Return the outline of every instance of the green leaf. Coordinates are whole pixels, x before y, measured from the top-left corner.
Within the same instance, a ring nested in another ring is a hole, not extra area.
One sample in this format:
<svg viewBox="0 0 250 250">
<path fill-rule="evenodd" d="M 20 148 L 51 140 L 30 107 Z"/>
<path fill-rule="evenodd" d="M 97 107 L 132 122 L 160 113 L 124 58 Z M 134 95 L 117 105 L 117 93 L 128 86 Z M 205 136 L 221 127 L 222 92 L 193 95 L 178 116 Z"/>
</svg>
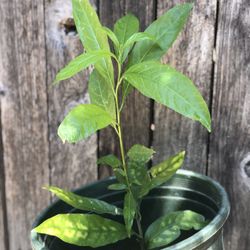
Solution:
<svg viewBox="0 0 250 250">
<path fill-rule="evenodd" d="M 132 189 L 133 193 L 134 194 L 136 199 L 140 198 L 148 193 L 150 185 L 150 177 L 147 171 L 147 167 L 145 164 L 150 160 L 155 151 L 142 145 L 137 144 L 130 148 L 130 149 L 127 154 L 129 159 L 128 160 L 127 164 L 128 168 L 128 177 L 130 182 L 136 185 L 132 185 Z"/>
<path fill-rule="evenodd" d="M 149 226 L 145 234 L 145 238 L 147 249 L 151 249 L 159 247 L 165 246 L 172 242 L 180 236 L 181 232 L 180 230 L 188 230 L 192 229 L 199 230 L 203 228 L 206 224 L 204 216 L 197 213 L 189 210 L 182 211 L 172 212 L 158 219 Z"/>
<path fill-rule="evenodd" d="M 129 181 L 131 184 L 131 188 L 135 199 L 139 199 L 146 195 L 149 191 L 151 187 L 151 180 L 149 175 L 147 171 L 147 167 L 144 163 L 140 162 L 132 161 L 133 160 L 128 160 L 127 167 L 128 165 L 128 177 Z"/>
<path fill-rule="evenodd" d="M 133 49 L 129 57 L 128 63 L 128 67 L 140 62 L 144 61 L 155 60 L 160 60 L 161 58 L 167 51 L 170 48 L 180 32 L 183 28 L 186 22 L 193 5 L 193 4 L 188 3 L 177 5 L 171 9 L 161 16 L 148 27 L 145 31 L 147 34 L 151 35 L 156 39 L 152 40 L 143 40 L 137 43 Z M 127 82 L 125 82 L 123 88 L 123 100 L 131 92 L 132 86 Z"/>
<path fill-rule="evenodd" d="M 132 160 L 138 162 L 144 163 L 144 164 L 148 162 L 151 159 L 152 155 L 156 152 L 152 149 L 151 149 L 139 144 L 135 144 L 137 145 L 132 146 L 129 150 L 127 154 L 131 161 Z"/>
<path fill-rule="evenodd" d="M 127 234 L 125 226 L 119 223 L 109 219 L 104 218 L 98 215 L 90 214 L 59 214 L 45 221 L 33 230 L 38 233 L 45 234 L 58 237 L 60 239 L 65 242 L 79 246 L 89 246 L 94 248 L 110 244 L 126 238 Z"/>
<path fill-rule="evenodd" d="M 190 79 L 174 69 L 167 65 L 163 65 L 158 62 L 149 61 L 137 64 L 131 67 L 126 71 L 124 75 L 125 79 L 137 89 L 144 95 L 166 106 L 187 117 L 198 121 L 210 131 L 211 131 L 211 120 L 209 111 L 207 106 L 204 100 L 198 90 L 194 85 Z"/>
<path fill-rule="evenodd" d="M 136 212 L 137 204 L 131 193 L 132 192 L 127 192 L 124 199 L 124 207 L 123 211 L 124 219 L 127 231 L 129 238 L 131 235 L 131 231 L 134 219 Z"/>
<path fill-rule="evenodd" d="M 88 0 L 72 0 L 73 8 L 73 15 L 77 30 L 84 47 L 87 52 L 92 51 L 101 50 L 110 51 L 108 40 L 107 36 L 103 29 L 98 17 L 95 11 L 91 5 Z M 114 80 L 113 66 L 112 64 L 111 57 L 105 57 L 95 64 L 95 67 L 102 76 L 109 82 L 113 84 Z"/>
<path fill-rule="evenodd" d="M 111 154 L 109 155 L 107 155 L 102 157 L 98 159 L 97 164 L 107 165 L 112 167 L 114 169 L 119 167 L 123 164 L 121 162 L 115 155 Z"/>
<path fill-rule="evenodd" d="M 128 168 L 128 176 L 130 183 L 132 183 L 138 185 L 142 185 L 147 181 L 148 183 L 149 177 L 147 172 L 147 168 L 145 164 L 144 163 L 128 160 L 127 166 Z"/>
<path fill-rule="evenodd" d="M 134 15 L 130 14 L 128 14 L 117 21 L 114 26 L 114 32 L 120 44 L 125 44 L 126 41 L 135 33 L 139 31 L 139 21 Z"/>
<path fill-rule="evenodd" d="M 132 36 L 128 38 L 128 39 L 123 46 L 125 48 L 132 46 L 135 42 L 137 42 L 145 40 L 150 40 L 155 41 L 156 39 L 151 35 L 144 32 L 139 32 L 132 35 Z"/>
<path fill-rule="evenodd" d="M 114 32 L 108 28 L 107 27 L 103 27 L 104 32 L 105 32 L 113 43 L 114 47 L 116 52 L 118 52 L 119 48 L 120 45 L 118 40 Z"/>
<path fill-rule="evenodd" d="M 155 38 L 153 36 L 143 32 L 139 32 L 134 34 L 125 42 L 125 44 L 121 46 L 120 52 L 121 56 L 120 54 L 121 59 L 120 60 L 122 64 L 126 59 L 134 44 L 136 42 L 144 40 L 155 40 Z"/>
<path fill-rule="evenodd" d="M 133 87 L 130 83 L 124 80 L 122 86 L 122 102 L 124 106 L 126 99 L 126 98 L 130 93 L 132 91 Z"/>
<path fill-rule="evenodd" d="M 150 169 L 150 172 L 153 177 L 162 176 L 172 176 L 173 172 L 174 170 L 174 172 L 178 169 L 180 168 L 183 163 L 185 156 L 185 151 L 181 151 L 181 152 L 175 155 L 160 163 L 154 166 Z"/>
<path fill-rule="evenodd" d="M 112 184 L 108 186 L 108 189 L 112 190 L 116 190 L 121 191 L 119 190 L 124 190 L 128 187 L 124 184 L 120 183 L 114 183 L 116 184 Z"/>
<path fill-rule="evenodd" d="M 103 58 L 111 56 L 111 53 L 107 51 L 99 50 L 97 51 L 93 51 L 82 54 L 73 59 L 67 66 L 60 70 L 58 74 L 57 73 L 56 78 L 53 84 L 58 83 L 58 82 L 69 78 L 80 72 L 81 70 L 85 69 L 91 65 L 93 65 Z"/>
<path fill-rule="evenodd" d="M 179 153 L 162 162 L 157 165 L 153 166 L 149 171 L 152 177 L 153 177 L 151 181 L 150 188 L 151 189 L 164 183 L 174 175 L 178 169 L 182 166 L 185 156 L 185 151 L 183 151 Z"/>
<path fill-rule="evenodd" d="M 113 169 L 114 174 L 118 182 L 122 184 L 127 185 L 127 181 L 126 180 L 124 171 L 120 168 L 117 168 Z"/>
<path fill-rule="evenodd" d="M 144 40 L 137 43 L 134 48 L 129 59 L 129 64 L 130 66 L 139 62 L 151 60 L 159 60 L 165 54 L 177 37 L 180 32 L 183 28 L 186 22 L 193 5 L 193 4 L 188 3 L 177 5 L 171 9 L 161 16 L 148 27 L 145 32 L 155 37 L 156 41 Z"/>
<path fill-rule="evenodd" d="M 67 141 L 71 143 L 74 143 L 86 138 L 98 130 L 103 128 L 109 125 L 113 122 L 113 118 L 104 110 L 97 106 L 92 104 L 80 104 L 71 110 L 64 119 L 60 125 L 58 129 L 58 134 L 62 141 Z"/>
<path fill-rule="evenodd" d="M 123 185 L 127 185 L 126 184 L 125 174 L 124 171 L 120 168 L 122 165 L 121 161 L 115 156 L 111 154 L 110 155 L 104 156 L 98 159 L 97 164 L 106 165 L 112 167 L 114 174 L 115 175 L 118 182 Z"/>
<path fill-rule="evenodd" d="M 91 103 L 96 105 L 100 107 L 110 114 L 114 119 L 116 118 L 115 103 L 113 93 L 112 85 L 104 79 L 96 69 L 94 69 L 90 76 L 89 80 L 88 89 L 89 94 Z"/>
<path fill-rule="evenodd" d="M 73 207 L 82 210 L 94 212 L 100 214 L 104 214 L 121 215 L 123 211 L 119 208 L 104 201 L 96 199 L 80 196 L 68 191 L 64 190 L 61 189 L 57 187 L 50 186 L 44 188 L 48 190 L 57 196 L 57 197 Z"/>
</svg>

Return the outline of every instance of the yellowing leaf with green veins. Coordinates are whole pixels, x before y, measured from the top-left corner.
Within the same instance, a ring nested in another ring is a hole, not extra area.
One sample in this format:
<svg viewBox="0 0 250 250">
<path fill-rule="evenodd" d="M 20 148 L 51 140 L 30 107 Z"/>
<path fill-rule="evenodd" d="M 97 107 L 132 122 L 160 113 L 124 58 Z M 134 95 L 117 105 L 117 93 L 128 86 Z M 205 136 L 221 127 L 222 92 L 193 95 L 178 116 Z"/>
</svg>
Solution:
<svg viewBox="0 0 250 250">
<path fill-rule="evenodd" d="M 125 226 L 119 223 L 109 219 L 104 218 L 98 215 L 90 214 L 59 214 L 45 221 L 33 230 L 38 233 L 45 234 L 58 237 L 60 239 L 65 242 L 79 246 L 89 246 L 94 248 L 99 247 L 113 243 L 126 238 L 127 234 Z"/>
<path fill-rule="evenodd" d="M 162 104 L 187 117 L 200 122 L 209 131 L 211 131 L 211 119 L 209 111 L 207 106 L 203 98 L 198 90 L 189 78 L 167 65 L 164 65 L 158 62 L 152 61 L 137 64 L 131 67 L 125 72 L 124 77 L 127 81 L 144 95 Z"/>
<path fill-rule="evenodd" d="M 104 214 L 121 215 L 123 210 L 119 208 L 104 201 L 92 198 L 84 197 L 65 190 L 63 190 L 57 187 L 50 186 L 45 188 L 48 190 L 57 196 L 57 197 L 73 207 L 82 210 L 94 212 L 100 214 Z"/>
<path fill-rule="evenodd" d="M 72 0 L 73 10 L 73 15 L 77 30 L 80 38 L 84 47 L 87 52 L 101 50 L 110 51 L 108 40 L 106 33 L 103 31 L 102 26 L 97 15 L 95 11 L 88 0 Z M 95 67 L 101 75 L 105 78 L 107 82 L 114 83 L 114 75 L 112 62 L 110 57 L 106 57 L 95 63 Z"/>
<path fill-rule="evenodd" d="M 152 167 L 149 171 L 152 177 L 150 184 L 150 189 L 154 188 L 164 183 L 171 178 L 182 165 L 184 160 L 185 155 L 185 151 L 183 151 L 179 153 L 156 165 Z"/>
<path fill-rule="evenodd" d="M 80 55 L 73 59 L 67 66 L 60 70 L 58 74 L 57 73 L 56 78 L 53 84 L 58 83 L 58 82 L 69 78 L 80 72 L 81 70 L 85 69 L 91 65 L 93 65 L 97 63 L 97 62 L 105 57 L 110 57 L 111 55 L 111 53 L 107 51 L 99 50 L 97 51 L 91 51 Z"/>
<path fill-rule="evenodd" d="M 109 125 L 114 121 L 112 117 L 106 111 L 99 107 L 95 105 L 91 104 L 80 104 L 71 110 L 64 119 L 60 125 L 58 129 L 58 134 L 62 141 L 67 141 L 71 143 L 74 143 L 86 138 L 94 133 L 98 130 L 103 128 Z"/>
<path fill-rule="evenodd" d="M 150 172 L 153 177 L 162 176 L 166 176 L 177 170 L 183 163 L 185 155 L 185 151 L 183 151 L 179 153 L 158 164 L 154 166 L 150 169 Z"/>
<path fill-rule="evenodd" d="M 165 246 L 177 239 L 180 236 L 181 232 L 180 230 L 188 230 L 192 229 L 199 230 L 208 224 L 207 223 L 202 215 L 195 212 L 188 210 L 180 211 L 172 212 L 166 215 L 161 217 L 152 223 L 148 228 L 145 234 L 145 240 L 147 249 L 152 249 Z"/>
</svg>

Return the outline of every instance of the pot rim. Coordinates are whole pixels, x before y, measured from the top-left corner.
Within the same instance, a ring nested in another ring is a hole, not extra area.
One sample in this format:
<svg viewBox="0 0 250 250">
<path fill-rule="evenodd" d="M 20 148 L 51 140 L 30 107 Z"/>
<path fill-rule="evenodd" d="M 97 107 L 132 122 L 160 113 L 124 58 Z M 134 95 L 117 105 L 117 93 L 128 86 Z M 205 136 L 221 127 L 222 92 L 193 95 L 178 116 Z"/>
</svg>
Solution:
<svg viewBox="0 0 250 250">
<path fill-rule="evenodd" d="M 185 170 L 181 169 L 177 171 L 177 174 L 183 176 L 187 176 L 191 178 L 195 178 L 200 179 L 205 181 L 216 188 L 217 193 L 218 191 L 219 198 L 221 202 L 219 208 L 219 210 L 214 218 L 209 224 L 199 231 L 190 237 L 175 244 L 171 246 L 161 249 L 164 250 L 182 250 L 186 248 L 187 249 L 194 249 L 199 246 L 202 242 L 206 242 L 207 241 L 211 238 L 220 230 L 221 230 L 229 215 L 230 211 L 230 205 L 229 201 L 228 196 L 224 188 L 216 181 L 209 177 L 205 175 L 188 170 Z"/>
<path fill-rule="evenodd" d="M 202 229 L 190 237 L 175 244 L 168 247 L 161 249 L 164 250 L 173 250 L 194 249 L 199 246 L 203 242 L 207 241 L 220 231 L 228 217 L 230 212 L 230 205 L 229 201 L 228 196 L 225 190 L 218 182 L 207 176 L 190 170 L 179 169 L 176 174 L 180 176 L 184 176 L 190 178 L 194 178 L 202 180 L 208 183 L 216 189 L 220 201 L 219 210 L 216 215 L 210 223 Z M 49 210 L 57 203 L 60 202 L 59 200 L 54 202 L 45 208 L 36 218 L 32 226 L 32 228 L 36 227 Z M 86 188 L 89 188 L 96 185 L 98 183 L 105 182 L 109 180 L 113 180 L 116 178 L 111 176 L 102 180 L 98 180 L 83 186 Z M 36 238 L 37 234 L 33 231 L 31 234 L 32 239 Z M 76 192 L 82 188 L 81 186 L 80 188 L 72 190 Z M 119 192 L 113 192 L 118 194 Z M 102 196 L 98 197 L 102 199 Z"/>
</svg>

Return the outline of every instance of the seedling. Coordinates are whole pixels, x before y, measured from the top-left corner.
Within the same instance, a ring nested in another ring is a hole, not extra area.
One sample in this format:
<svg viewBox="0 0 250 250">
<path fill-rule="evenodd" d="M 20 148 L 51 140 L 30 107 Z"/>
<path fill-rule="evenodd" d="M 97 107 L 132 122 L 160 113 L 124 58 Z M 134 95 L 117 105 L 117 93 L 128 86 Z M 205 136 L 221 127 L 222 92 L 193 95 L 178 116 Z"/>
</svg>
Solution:
<svg viewBox="0 0 250 250">
<path fill-rule="evenodd" d="M 86 138 L 99 130 L 109 126 L 113 128 L 117 135 L 120 147 L 120 159 L 114 155 L 108 155 L 99 159 L 97 163 L 101 165 L 107 165 L 112 168 L 117 181 L 108 188 L 124 192 L 124 199 L 123 208 L 119 208 L 114 205 L 101 200 L 83 197 L 56 187 L 46 187 L 56 196 L 73 207 L 84 212 L 71 214 L 59 214 L 45 221 L 33 230 L 39 233 L 55 236 L 68 243 L 80 246 L 100 247 L 131 237 L 136 237 L 140 243 L 141 250 L 150 249 L 166 246 L 178 238 L 183 230 L 199 230 L 206 225 L 205 219 L 202 215 L 190 210 L 172 212 L 159 218 L 148 227 L 144 232 L 141 225 L 141 213 L 140 208 L 143 198 L 154 188 L 166 182 L 182 165 L 185 153 L 181 152 L 172 157 L 149 169 L 146 166 L 154 154 L 154 150 L 138 144 L 129 149 L 126 154 L 124 150 L 121 118 L 121 114 L 127 97 L 133 88 L 137 89 L 140 93 L 169 108 L 187 117 L 200 122 L 210 132 L 211 120 L 207 106 L 201 95 L 190 79 L 170 66 L 160 62 L 162 56 L 167 52 L 187 21 L 192 5 L 188 3 L 175 6 L 156 20 L 143 32 L 139 32 L 139 21 L 134 15 L 128 14 L 117 21 L 112 30 L 102 26 L 95 11 L 87 0 L 73 0 L 73 14 L 78 33 L 84 47 L 85 52 L 74 59 L 57 74 L 54 84 L 71 77 L 90 66 L 95 66 L 89 78 L 88 92 L 90 96 L 91 104 L 81 104 L 73 108 L 67 115 L 58 128 L 58 134 L 63 142 L 75 143 Z M 113 219 L 107 218 L 104 214 L 123 217 L 123 224 Z"/>
</svg>

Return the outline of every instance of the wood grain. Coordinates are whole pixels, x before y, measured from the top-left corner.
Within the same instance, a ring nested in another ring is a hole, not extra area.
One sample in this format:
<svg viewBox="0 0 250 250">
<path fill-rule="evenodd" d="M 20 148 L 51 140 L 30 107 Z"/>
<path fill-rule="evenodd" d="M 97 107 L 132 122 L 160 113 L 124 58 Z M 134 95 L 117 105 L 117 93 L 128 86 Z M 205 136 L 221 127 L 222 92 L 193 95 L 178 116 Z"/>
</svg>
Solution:
<svg viewBox="0 0 250 250">
<path fill-rule="evenodd" d="M 228 1 L 222 0 L 219 5 L 218 28 L 217 34 L 216 57 L 216 64 L 214 77 L 213 106 L 213 131 L 210 142 L 209 175 L 219 181 L 226 189 L 229 194 L 232 208 L 230 217 L 225 230 L 225 249 L 230 250 L 244 250 L 249 249 L 250 239 L 249 235 L 250 223 L 250 128 L 250 35 L 250 2 L 247 0 L 236 0 Z"/>
<path fill-rule="evenodd" d="M 99 133 L 99 141 L 96 135 L 76 145 L 62 144 L 57 135 L 57 127 L 68 111 L 77 104 L 88 102 L 87 83 L 89 72 L 82 73 L 54 88 L 51 84 L 58 70 L 83 50 L 74 26 L 70 0 L 48 0 L 44 1 L 32 0 L 1 0 L 0 5 L 0 140 L 0 250 L 31 250 L 29 236 L 31 225 L 35 217 L 50 201 L 50 194 L 40 188 L 45 184 L 51 184 L 66 188 L 74 188 L 97 178 L 96 158 L 97 154 L 101 156 L 112 152 L 120 154 L 115 134 L 109 128 Z M 135 143 L 153 146 L 157 153 L 155 163 L 183 149 L 187 150 L 186 168 L 205 173 L 208 165 L 208 174 L 220 182 L 228 191 L 232 206 L 231 215 L 225 229 L 225 250 L 245 250 L 249 248 L 250 210 L 250 56 L 250 2 L 246 0 L 205 0 L 196 2 L 193 11 L 186 28 L 163 60 L 189 76 L 196 84 L 212 109 L 213 131 L 210 135 L 199 125 L 155 103 L 152 111 L 152 102 L 135 91 L 129 96 L 122 119 L 125 125 L 123 129 L 126 149 Z M 92 2 L 96 7 L 104 24 L 111 27 L 117 19 L 130 11 L 139 17 L 142 31 L 155 17 L 157 11 L 158 17 L 175 4 L 187 1 L 181 0 L 166 1 L 97 0 Z M 101 178 L 110 174 L 110 170 L 102 169 L 99 174 Z M 153 120 L 153 135 L 150 126 Z M 213 56 L 215 41 L 216 49 Z"/>
<path fill-rule="evenodd" d="M 7 214 L 8 229 L 9 235 L 9 250 L 24 250 L 31 249 L 29 239 L 31 225 L 37 213 L 49 203 L 49 194 L 41 190 L 41 186 L 49 181 L 48 136 L 47 125 L 48 127 L 47 112 L 46 79 L 45 47 L 44 36 L 44 7 L 41 1 L 33 0 L 22 1 L 10 0 L 10 1 L 0 1 L 0 28 L 1 32 L 0 41 L 0 81 L 2 90 L 1 103 L 1 109 L 2 135 L 4 158 Z"/>
<path fill-rule="evenodd" d="M 6 208 L 5 189 L 5 176 L 4 169 L 3 154 L 2 135 L 0 132 L 0 248 L 0 249 L 5 250 L 9 249 L 8 248 L 8 233 L 6 219 Z M 0 122 L 1 120 L 1 101 L 0 103 Z M 0 123 L 0 131 L 1 131 L 1 121 Z M 0 93 L 0 99 L 1 97 L 1 91 Z M 1 57 L 1 53 L 0 55 Z"/>
<path fill-rule="evenodd" d="M 48 103 L 49 129 L 50 154 L 51 184 L 64 188 L 75 188 L 92 181 L 97 178 L 96 156 L 97 142 L 97 137 L 95 134 L 86 140 L 76 144 L 63 144 L 57 134 L 57 130 L 58 126 L 70 109 L 81 103 L 89 103 L 89 98 L 87 91 L 87 87 L 88 73 L 81 73 L 69 80 L 62 82 L 56 87 L 51 86 L 57 72 L 67 64 L 73 58 L 84 51 L 76 31 L 74 27 L 74 23 L 72 17 L 72 6 L 70 0 L 54 0 L 52 1 L 46 1 L 46 10 L 45 14 L 46 32 L 47 64 Z"/>
<path fill-rule="evenodd" d="M 138 143 L 148 146 L 150 143 L 150 133 L 149 129 L 150 125 L 150 100 L 146 98 L 136 91 L 134 91 L 128 96 L 122 117 L 124 141 L 125 149 L 128 150 L 133 144 Z M 128 13 L 131 13 L 139 17 L 142 31 L 155 19 L 155 1 L 148 1 L 144 0 L 140 1 L 126 0 L 120 0 L 118 1 L 100 1 L 100 18 L 104 25 L 113 28 L 113 24 L 122 16 Z M 100 156 L 111 153 L 119 154 L 119 147 L 115 135 L 110 129 L 106 129 L 106 131 L 101 132 L 99 139 L 99 154 Z M 103 168 L 99 177 L 103 177 L 107 175 L 108 171 Z"/>
<path fill-rule="evenodd" d="M 214 42 L 214 30 L 216 14 L 216 0 L 210 1 L 196 1 L 185 29 L 169 51 L 163 61 L 170 64 L 181 72 L 190 77 L 201 92 L 207 103 L 209 104 L 210 100 L 212 64 L 212 57 Z M 155 104 L 154 115 L 155 130 L 153 134 L 153 146 L 156 152 L 157 152 L 153 162 L 158 162 L 182 150 L 186 150 L 186 158 L 184 166 L 186 168 L 205 173 L 207 162 L 207 148 L 208 134 L 205 128 L 196 122 L 190 120 L 158 104 Z M 178 0 L 172 1 L 164 1 L 158 0 L 158 16 L 162 15 L 168 9 L 177 4 L 187 2 Z"/>
</svg>

